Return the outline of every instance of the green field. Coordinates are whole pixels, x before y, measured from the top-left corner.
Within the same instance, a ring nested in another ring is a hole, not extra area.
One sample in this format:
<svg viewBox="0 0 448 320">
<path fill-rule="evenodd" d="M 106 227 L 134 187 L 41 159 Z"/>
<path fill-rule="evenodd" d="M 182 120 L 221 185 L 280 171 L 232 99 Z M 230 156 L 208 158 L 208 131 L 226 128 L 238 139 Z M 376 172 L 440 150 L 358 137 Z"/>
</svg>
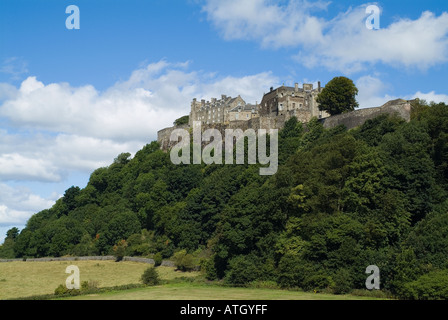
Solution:
<svg viewBox="0 0 448 320">
<path fill-rule="evenodd" d="M 337 295 L 307 292 L 282 290 L 278 289 L 240 288 L 225 287 L 214 285 L 203 285 L 184 283 L 176 283 L 153 287 L 140 288 L 121 291 L 110 292 L 102 294 L 95 294 L 71 297 L 66 299 L 83 300 L 179 300 L 363 300 L 371 298 L 349 295 Z"/>
<path fill-rule="evenodd" d="M 6 299 L 26 297 L 37 295 L 53 294 L 58 285 L 65 284 L 66 278 L 70 275 L 65 273 L 67 266 L 72 265 L 78 266 L 80 273 L 80 281 L 93 281 L 97 283 L 99 288 L 131 284 L 136 284 L 140 283 L 140 278 L 144 271 L 150 265 L 142 263 L 125 261 L 124 262 L 104 261 L 61 261 L 39 262 L 28 262 L 19 261 L 13 262 L 0 263 L 0 299 Z M 194 277 L 200 274 L 196 272 L 184 273 L 168 267 L 158 267 L 159 274 L 163 280 L 171 280 L 181 277 Z"/>
<path fill-rule="evenodd" d="M 93 281 L 101 288 L 140 283 L 140 278 L 148 264 L 127 261 L 123 262 L 105 261 L 74 261 L 28 262 L 19 261 L 15 262 L 0 263 L 0 299 L 14 299 L 39 295 L 53 294 L 58 285 L 65 284 L 66 279 L 69 275 L 65 273 L 66 266 L 75 265 L 80 269 L 80 281 Z M 96 294 L 88 294 L 64 299 L 101 300 L 326 300 L 369 299 L 365 297 L 350 295 L 337 295 L 275 289 L 249 288 L 239 288 L 225 287 L 203 281 L 186 281 L 190 279 L 202 279 L 201 274 L 197 272 L 181 272 L 169 267 L 158 267 L 157 269 L 164 284 L 159 286 L 110 291 Z"/>
</svg>

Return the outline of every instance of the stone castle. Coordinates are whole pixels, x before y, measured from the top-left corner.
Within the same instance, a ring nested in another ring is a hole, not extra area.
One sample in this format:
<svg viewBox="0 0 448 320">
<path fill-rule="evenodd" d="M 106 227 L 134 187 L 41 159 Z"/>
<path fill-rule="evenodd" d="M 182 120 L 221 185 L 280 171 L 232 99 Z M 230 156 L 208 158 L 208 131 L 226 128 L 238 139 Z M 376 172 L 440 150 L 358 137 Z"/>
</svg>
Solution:
<svg viewBox="0 0 448 320">
<path fill-rule="evenodd" d="M 361 109 L 339 115 L 331 116 L 324 111 L 320 111 L 316 99 L 322 88 L 319 81 L 316 89 L 312 84 L 303 84 L 300 89 L 298 83 L 293 87 L 283 85 L 275 89 L 271 87 L 268 93 L 264 94 L 260 103 L 248 104 L 239 96 L 234 98 L 224 95 L 219 99 L 213 98 L 209 101 L 192 99 L 188 125 L 175 126 L 163 129 L 158 132 L 158 140 L 163 150 L 168 150 L 172 145 L 170 138 L 171 132 L 177 128 L 193 128 L 193 122 L 200 122 L 202 130 L 210 128 L 216 128 L 222 132 L 226 129 L 240 129 L 245 130 L 250 128 L 255 130 L 262 129 L 281 129 L 291 117 L 296 117 L 299 122 L 306 123 L 314 117 L 318 118 L 327 128 L 343 124 L 349 129 L 359 126 L 367 120 L 384 113 L 396 114 L 406 120 L 410 120 L 411 101 L 401 99 L 390 101 L 380 107 Z"/>
<path fill-rule="evenodd" d="M 193 99 L 191 106 L 191 111 L 189 117 L 189 125 L 192 126 L 194 121 L 200 121 L 203 126 L 221 124 L 228 125 L 232 122 L 239 121 L 248 121 L 255 118 L 266 117 L 284 117 L 288 119 L 292 116 L 296 116 L 298 120 L 305 123 L 315 116 L 321 118 L 329 115 L 324 112 L 320 111 L 316 102 L 316 97 L 322 91 L 319 81 L 318 88 L 314 89 L 312 84 L 304 84 L 300 89 L 298 83 L 293 87 L 282 86 L 276 89 L 271 87 L 269 92 L 264 94 L 260 104 L 248 104 L 239 96 L 234 98 L 222 95 L 220 100 L 213 98 L 209 101 Z"/>
</svg>

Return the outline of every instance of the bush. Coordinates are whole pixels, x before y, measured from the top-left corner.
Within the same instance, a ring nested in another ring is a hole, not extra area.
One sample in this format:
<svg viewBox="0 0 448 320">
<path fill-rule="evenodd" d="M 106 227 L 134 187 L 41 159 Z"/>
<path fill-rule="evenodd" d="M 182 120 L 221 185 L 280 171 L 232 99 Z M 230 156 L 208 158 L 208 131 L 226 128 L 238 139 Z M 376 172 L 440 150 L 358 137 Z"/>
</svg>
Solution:
<svg viewBox="0 0 448 320">
<path fill-rule="evenodd" d="M 127 244 L 126 240 L 120 240 L 113 248 L 114 255 L 116 259 L 116 262 L 118 262 L 122 260 L 126 253 L 127 245 Z"/>
<path fill-rule="evenodd" d="M 337 270 L 333 277 L 334 283 L 334 293 L 337 294 L 344 294 L 348 293 L 352 290 L 353 286 L 353 280 L 350 271 L 347 269 L 340 269 L 338 270 Z"/>
<path fill-rule="evenodd" d="M 260 280 L 260 272 L 258 267 L 255 261 L 251 259 L 251 255 L 244 256 L 242 255 L 234 258 L 229 262 L 229 267 L 225 278 L 227 283 L 234 285 L 245 285 L 256 280 Z"/>
<path fill-rule="evenodd" d="M 147 268 L 142 275 L 141 280 L 143 283 L 144 284 L 150 286 L 154 286 L 160 284 L 160 280 L 158 272 L 155 268 L 155 267 L 150 266 L 152 267 Z"/>
<path fill-rule="evenodd" d="M 190 253 L 189 255 L 185 249 L 182 250 L 177 252 L 176 252 L 173 257 L 174 263 L 177 269 L 183 271 L 192 271 L 195 267 L 194 258 Z"/>
<path fill-rule="evenodd" d="M 302 259 L 301 257 L 289 254 L 287 254 L 280 259 L 278 270 L 278 274 L 277 283 L 283 288 L 292 288 L 296 287 L 302 288 L 306 277 L 309 275 L 314 273 L 316 268 L 313 264 Z"/>
<path fill-rule="evenodd" d="M 94 291 L 98 289 L 99 287 L 99 282 L 95 280 L 90 280 L 88 281 L 82 281 L 81 284 L 81 291 Z"/>
<path fill-rule="evenodd" d="M 81 294 L 81 290 L 77 289 L 69 289 L 64 285 L 61 284 L 55 289 L 54 294 L 58 296 L 65 295 L 77 295 Z"/>
<path fill-rule="evenodd" d="M 434 271 L 428 273 L 421 276 L 416 280 L 405 284 L 401 294 L 400 298 L 408 299 L 421 300 L 444 300 L 448 299 L 448 270 L 444 270 Z"/>
<path fill-rule="evenodd" d="M 175 120 L 173 123 L 176 127 L 177 126 L 187 124 L 189 123 L 189 116 L 187 115 L 185 116 L 184 116 Z"/>
<path fill-rule="evenodd" d="M 200 264 L 202 272 L 203 271 L 204 271 L 206 279 L 212 281 L 217 279 L 217 271 L 214 262 L 213 258 L 206 258 L 202 259 Z"/>
<path fill-rule="evenodd" d="M 319 292 L 325 289 L 331 288 L 334 287 L 334 282 L 331 276 L 328 276 L 325 272 L 321 271 L 322 272 L 317 272 L 305 278 L 303 285 L 303 289 L 306 291 L 312 291 Z"/>
<path fill-rule="evenodd" d="M 161 253 L 159 252 L 158 252 L 154 255 L 153 259 L 155 263 L 155 267 L 160 266 L 162 264 L 163 258 Z"/>
</svg>

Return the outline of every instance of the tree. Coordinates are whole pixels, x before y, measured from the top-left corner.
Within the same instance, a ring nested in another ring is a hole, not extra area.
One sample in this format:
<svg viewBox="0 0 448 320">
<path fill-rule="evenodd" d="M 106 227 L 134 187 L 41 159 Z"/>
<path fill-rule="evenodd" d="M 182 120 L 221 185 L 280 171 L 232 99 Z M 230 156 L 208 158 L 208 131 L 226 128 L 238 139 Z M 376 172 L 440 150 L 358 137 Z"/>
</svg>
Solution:
<svg viewBox="0 0 448 320">
<path fill-rule="evenodd" d="M 148 286 L 154 286 L 160 284 L 160 277 L 157 270 L 156 271 L 155 267 L 151 266 L 152 267 L 148 267 L 144 272 L 141 277 L 141 281 L 144 282 L 142 283 Z"/>
<path fill-rule="evenodd" d="M 358 93 L 358 90 L 352 80 L 345 77 L 335 77 L 329 82 L 318 96 L 315 102 L 319 103 L 319 110 L 328 112 L 330 115 L 334 115 L 352 111 L 359 106 L 355 98 Z"/>
<path fill-rule="evenodd" d="M 185 116 L 184 116 L 175 120 L 173 124 L 176 126 L 184 125 L 189 123 L 189 116 L 187 115 Z"/>
<path fill-rule="evenodd" d="M 19 229 L 16 227 L 14 227 L 10 229 L 6 232 L 6 239 L 8 239 L 15 240 L 19 234 Z"/>
</svg>

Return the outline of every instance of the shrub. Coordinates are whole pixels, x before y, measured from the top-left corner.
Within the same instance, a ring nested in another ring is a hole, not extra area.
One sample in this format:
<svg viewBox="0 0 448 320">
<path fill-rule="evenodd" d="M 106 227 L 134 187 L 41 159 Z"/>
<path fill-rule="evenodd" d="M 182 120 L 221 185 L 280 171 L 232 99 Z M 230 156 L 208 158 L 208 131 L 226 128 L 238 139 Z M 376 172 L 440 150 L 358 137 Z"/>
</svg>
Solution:
<svg viewBox="0 0 448 320">
<path fill-rule="evenodd" d="M 331 276 L 328 276 L 325 272 L 321 271 L 310 275 L 306 277 L 303 283 L 303 289 L 306 291 L 312 291 L 319 292 L 325 289 L 334 287 L 334 282 Z"/>
<path fill-rule="evenodd" d="M 155 267 L 160 266 L 162 264 L 163 258 L 161 253 L 159 252 L 158 252 L 154 255 L 153 259 L 155 263 Z"/>
<path fill-rule="evenodd" d="M 253 258 L 252 260 L 250 255 L 245 256 L 241 255 L 234 258 L 229 262 L 229 267 L 225 278 L 227 283 L 234 285 L 245 285 L 256 280 L 260 278 L 260 272 L 256 263 Z"/>
<path fill-rule="evenodd" d="M 81 291 L 93 291 L 98 289 L 99 287 L 99 282 L 95 280 L 90 280 L 88 281 L 82 281 L 81 284 Z"/>
<path fill-rule="evenodd" d="M 315 269 L 317 268 L 313 264 L 304 260 L 299 256 L 288 254 L 281 258 L 279 263 L 278 272 L 277 283 L 283 288 L 291 288 L 298 287 L 302 288 L 306 277 L 316 272 Z"/>
<path fill-rule="evenodd" d="M 213 258 L 206 258 L 202 259 L 200 264 L 202 272 L 203 271 L 204 271 L 206 279 L 212 281 L 217 279 L 217 271 L 214 262 Z"/>
<path fill-rule="evenodd" d="M 194 259 L 192 255 L 187 253 L 187 252 L 184 248 L 183 250 L 176 252 L 173 257 L 174 263 L 177 269 L 183 271 L 190 271 L 194 269 L 195 267 Z"/>
<path fill-rule="evenodd" d="M 405 284 L 401 294 L 400 298 L 408 299 L 423 300 L 444 300 L 448 299 L 448 270 L 444 270 L 434 271 L 428 273 L 421 276 L 416 280 Z"/>
<path fill-rule="evenodd" d="M 173 124 L 176 126 L 187 124 L 189 123 L 189 116 L 187 115 L 185 116 L 184 116 L 175 120 Z"/>
<path fill-rule="evenodd" d="M 55 289 L 54 294 L 59 296 L 62 295 L 77 295 L 81 294 L 81 290 L 77 289 L 69 289 L 64 285 L 61 284 Z"/>
<path fill-rule="evenodd" d="M 160 280 L 158 272 L 155 268 L 151 266 L 146 269 L 142 275 L 141 280 L 143 283 L 144 284 L 150 286 L 154 286 L 160 284 Z"/>
<path fill-rule="evenodd" d="M 334 293 L 337 294 L 344 294 L 348 293 L 352 290 L 353 286 L 353 280 L 350 271 L 347 269 L 340 269 L 338 270 L 337 270 L 333 277 L 334 283 Z"/>
<path fill-rule="evenodd" d="M 116 259 L 116 262 L 118 262 L 122 260 L 126 253 L 127 245 L 127 244 L 126 240 L 120 240 L 113 248 L 114 255 Z"/>
</svg>

